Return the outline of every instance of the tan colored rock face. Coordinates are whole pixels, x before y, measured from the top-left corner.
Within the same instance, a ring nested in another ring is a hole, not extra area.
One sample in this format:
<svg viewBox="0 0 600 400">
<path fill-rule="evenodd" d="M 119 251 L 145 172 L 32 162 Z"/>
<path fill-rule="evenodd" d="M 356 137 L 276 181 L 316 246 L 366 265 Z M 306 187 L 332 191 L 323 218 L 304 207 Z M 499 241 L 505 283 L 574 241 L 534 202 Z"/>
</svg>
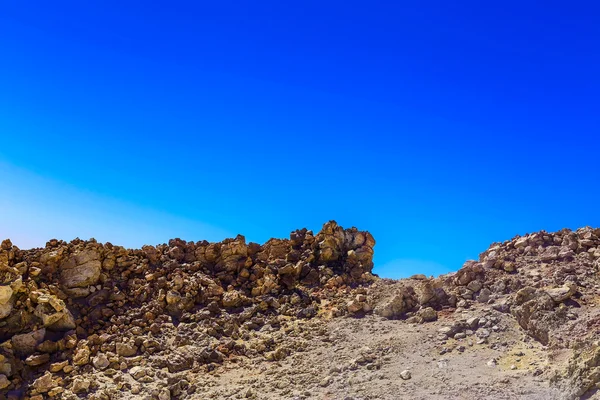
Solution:
<svg viewBox="0 0 600 400">
<path fill-rule="evenodd" d="M 9 303 L 1 304 L 0 305 L 0 319 L 3 319 L 8 317 L 11 313 L 13 309 L 13 305 L 12 302 L 7 302 Z"/>
<path fill-rule="evenodd" d="M 0 304 L 4 304 L 8 303 L 13 293 L 12 287 L 4 285 L 0 285 Z"/>
<path fill-rule="evenodd" d="M 68 288 L 84 288 L 97 283 L 100 277 L 100 274 L 102 270 L 102 264 L 100 260 L 100 255 L 98 252 L 91 250 L 85 250 L 68 259 L 68 260 L 61 265 L 60 280 L 62 285 Z"/>
<path fill-rule="evenodd" d="M 577 285 L 573 283 L 569 283 L 564 286 L 559 288 L 555 288 L 546 290 L 546 292 L 555 302 L 559 303 L 564 301 L 568 299 L 574 295 L 577 291 Z"/>
</svg>

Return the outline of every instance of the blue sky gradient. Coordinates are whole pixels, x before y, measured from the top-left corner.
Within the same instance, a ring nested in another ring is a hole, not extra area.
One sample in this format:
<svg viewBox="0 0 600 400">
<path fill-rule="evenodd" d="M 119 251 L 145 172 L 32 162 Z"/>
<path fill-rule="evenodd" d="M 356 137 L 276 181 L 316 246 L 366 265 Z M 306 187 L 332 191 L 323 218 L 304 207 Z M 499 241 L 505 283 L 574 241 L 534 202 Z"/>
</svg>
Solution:
<svg viewBox="0 0 600 400">
<path fill-rule="evenodd" d="M 21 247 L 40 246 L 49 238 L 93 238 L 133 247 L 164 242 L 175 235 L 188 240 L 217 240 L 240 233 L 258 243 L 304 226 L 317 231 L 326 220 L 370 230 L 377 239 L 375 272 L 387 277 L 401 277 L 416 273 L 437 274 L 458 269 L 466 259 L 474 258 L 491 243 L 529 232 L 600 224 L 600 134 L 600 7 L 594 2 L 396 2 L 310 1 L 294 3 L 276 1 L 172 2 L 31 2 L 8 1 L 0 3 L 0 237 L 11 237 Z"/>
</svg>

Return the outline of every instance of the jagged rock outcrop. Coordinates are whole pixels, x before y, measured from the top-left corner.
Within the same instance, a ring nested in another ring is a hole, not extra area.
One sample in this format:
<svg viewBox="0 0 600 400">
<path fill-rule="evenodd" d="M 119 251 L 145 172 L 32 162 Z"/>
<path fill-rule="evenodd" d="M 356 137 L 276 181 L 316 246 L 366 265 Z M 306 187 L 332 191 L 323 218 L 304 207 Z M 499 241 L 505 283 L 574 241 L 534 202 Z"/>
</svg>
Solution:
<svg viewBox="0 0 600 400">
<path fill-rule="evenodd" d="M 174 239 L 167 244 L 134 250 L 112 245 L 77 239 L 69 243 L 51 239 L 44 248 L 23 251 L 5 240 L 0 247 L 0 338 L 4 343 L 0 348 L 1 367 L 0 384 L 4 393 L 14 396 L 47 394 L 59 388 L 68 390 L 62 395 L 87 393 L 94 385 L 76 378 L 79 372 L 93 367 L 99 370 L 139 367 L 139 356 L 159 355 L 166 345 L 161 335 L 183 320 L 198 329 L 185 336 L 195 345 L 179 346 L 173 356 L 151 361 L 174 372 L 219 362 L 236 354 L 278 352 L 287 353 L 267 345 L 249 341 L 247 346 L 234 341 L 251 337 L 248 333 L 267 324 L 277 325 L 279 316 L 310 318 L 318 312 L 319 300 L 311 294 L 316 286 L 326 285 L 331 288 L 354 285 L 372 280 L 374 238 L 367 232 L 343 228 L 331 221 L 316 235 L 305 229 L 292 232 L 289 239 L 272 239 L 263 245 L 247 243 L 242 235 L 218 243 L 192 242 Z M 142 370 L 130 372 L 136 379 L 143 380 Z"/>
</svg>

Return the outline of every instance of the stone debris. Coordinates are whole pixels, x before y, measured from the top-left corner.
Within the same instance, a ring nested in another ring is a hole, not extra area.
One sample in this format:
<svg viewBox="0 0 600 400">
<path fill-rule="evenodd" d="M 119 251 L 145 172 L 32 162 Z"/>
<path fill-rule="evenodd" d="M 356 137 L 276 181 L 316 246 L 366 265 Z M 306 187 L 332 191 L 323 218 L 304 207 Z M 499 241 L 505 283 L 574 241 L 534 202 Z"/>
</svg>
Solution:
<svg viewBox="0 0 600 400">
<path fill-rule="evenodd" d="M 411 378 L 411 372 L 408 370 L 403 370 L 400 374 L 401 379 L 406 380 L 412 379 Z"/>
<path fill-rule="evenodd" d="M 453 371 L 458 359 L 482 352 L 492 373 L 506 371 L 529 372 L 539 379 L 545 379 L 576 399 L 600 386 L 600 345 L 593 334 L 600 323 L 593 306 L 600 303 L 600 230 L 591 228 L 533 233 L 492 245 L 476 260 L 467 261 L 457 272 L 435 278 L 419 274 L 400 281 L 383 280 L 372 274 L 375 239 L 367 232 L 343 228 L 331 220 L 316 234 L 306 229 L 291 232 L 289 239 L 272 239 L 262 245 L 247 242 L 242 235 L 216 243 L 172 240 L 167 244 L 130 249 L 92 240 L 49 241 L 43 249 L 21 250 L 5 239 L 0 248 L 0 395 L 10 398 L 105 399 L 137 397 L 146 399 L 223 398 L 263 398 L 270 390 L 273 398 L 305 398 L 357 389 L 347 398 L 368 398 L 358 389 L 377 379 L 385 380 L 394 353 L 403 343 L 402 328 L 423 332 L 423 343 L 434 348 L 428 354 L 418 346 L 409 350 L 421 355 L 429 374 Z M 321 370 L 316 365 L 285 374 L 281 367 L 314 350 L 314 344 L 346 354 L 337 364 Z M 272 385 L 263 387 L 248 376 L 246 386 L 213 389 L 207 378 L 251 365 L 259 376 L 273 376 Z M 373 348 L 345 341 L 333 327 L 340 321 L 381 336 L 383 341 Z M 522 346 L 536 344 L 548 355 L 555 354 L 567 364 L 545 363 L 527 353 L 517 356 L 502 355 L 517 344 L 509 334 L 519 328 Z M 394 372 L 407 388 L 423 380 L 423 373 L 411 362 Z M 444 353 L 444 360 L 430 358 Z"/>
</svg>

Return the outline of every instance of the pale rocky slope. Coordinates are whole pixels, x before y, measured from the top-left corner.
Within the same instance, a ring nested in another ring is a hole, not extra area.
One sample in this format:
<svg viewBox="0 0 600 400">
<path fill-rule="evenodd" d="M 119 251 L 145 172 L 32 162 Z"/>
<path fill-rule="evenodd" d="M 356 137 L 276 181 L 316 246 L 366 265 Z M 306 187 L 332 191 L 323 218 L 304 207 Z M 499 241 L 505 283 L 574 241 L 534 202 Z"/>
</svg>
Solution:
<svg viewBox="0 0 600 400">
<path fill-rule="evenodd" d="M 6 398 L 109 399 L 557 399 L 600 398 L 595 389 L 600 381 L 600 229 L 583 228 L 576 231 L 540 232 L 493 245 L 476 261 L 467 262 L 458 272 L 434 279 L 420 276 L 394 282 L 371 275 L 374 238 L 367 232 L 342 228 L 331 221 L 316 235 L 306 230 L 293 231 L 288 240 L 273 239 L 263 245 L 246 243 L 242 235 L 219 243 L 172 241 L 167 245 L 132 250 L 93 241 L 50 241 L 44 249 L 21 250 L 4 240 L 0 252 L 0 394 Z"/>
</svg>

